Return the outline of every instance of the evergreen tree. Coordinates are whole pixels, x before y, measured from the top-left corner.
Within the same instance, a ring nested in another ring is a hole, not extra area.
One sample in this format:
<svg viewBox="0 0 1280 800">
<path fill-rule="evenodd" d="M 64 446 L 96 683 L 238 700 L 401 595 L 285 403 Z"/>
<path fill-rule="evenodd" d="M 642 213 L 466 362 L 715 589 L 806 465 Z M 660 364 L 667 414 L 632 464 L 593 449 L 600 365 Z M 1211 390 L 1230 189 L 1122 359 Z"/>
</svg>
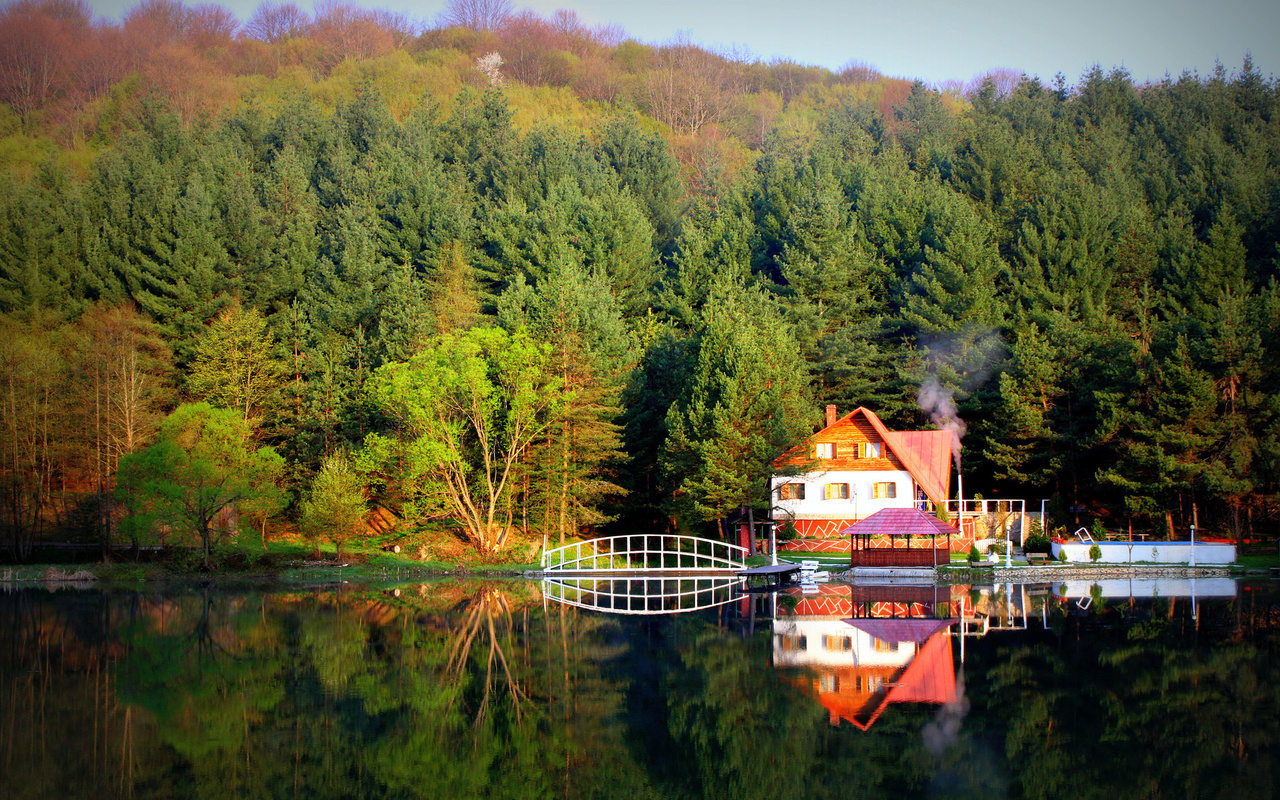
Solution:
<svg viewBox="0 0 1280 800">
<path fill-rule="evenodd" d="M 741 507 L 768 508 L 767 480 L 773 471 L 772 460 L 811 432 L 815 414 L 798 348 L 775 301 L 757 289 L 749 289 L 725 277 L 715 281 L 699 319 L 696 362 L 684 391 L 667 415 L 668 436 L 662 459 L 675 510 L 690 523 L 721 520 Z"/>
<path fill-rule="evenodd" d="M 609 475 L 621 465 L 619 393 L 631 362 L 628 334 L 617 303 L 604 282 L 588 274 L 579 264 L 570 261 L 557 264 L 535 287 L 525 284 L 522 277 L 498 299 L 499 318 L 509 330 L 527 326 L 532 335 L 550 345 L 549 368 L 557 371 L 562 396 L 559 413 L 525 461 L 526 504 L 542 507 L 541 528 L 563 544 L 566 536 L 609 520 L 600 507 L 622 492 Z"/>
</svg>

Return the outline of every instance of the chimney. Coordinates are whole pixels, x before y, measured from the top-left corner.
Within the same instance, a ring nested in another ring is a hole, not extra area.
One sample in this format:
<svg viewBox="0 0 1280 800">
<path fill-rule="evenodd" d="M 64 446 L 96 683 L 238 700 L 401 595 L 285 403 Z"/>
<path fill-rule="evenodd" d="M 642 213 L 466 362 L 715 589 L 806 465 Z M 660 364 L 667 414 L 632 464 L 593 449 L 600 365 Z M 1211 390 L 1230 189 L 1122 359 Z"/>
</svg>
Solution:
<svg viewBox="0 0 1280 800">
<path fill-rule="evenodd" d="M 834 425 L 837 419 L 837 407 L 833 404 L 826 405 L 826 428 Z"/>
</svg>

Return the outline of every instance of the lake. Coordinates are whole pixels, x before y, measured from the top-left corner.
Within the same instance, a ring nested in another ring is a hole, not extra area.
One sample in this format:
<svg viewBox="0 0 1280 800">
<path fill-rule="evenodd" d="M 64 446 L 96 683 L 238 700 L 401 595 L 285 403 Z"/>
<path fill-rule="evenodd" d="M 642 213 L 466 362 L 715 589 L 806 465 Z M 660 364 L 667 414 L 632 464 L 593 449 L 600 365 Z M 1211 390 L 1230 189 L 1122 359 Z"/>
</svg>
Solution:
<svg viewBox="0 0 1280 800">
<path fill-rule="evenodd" d="M 819 586 L 744 593 L 738 585 L 624 582 L 567 586 L 534 582 L 447 580 L 394 586 L 343 585 L 262 589 L 125 590 L 78 587 L 0 592 L 0 797 L 737 798 L 1270 798 L 1276 795 L 1280 724 L 1280 585 L 1219 580 L 1190 585 Z"/>
</svg>

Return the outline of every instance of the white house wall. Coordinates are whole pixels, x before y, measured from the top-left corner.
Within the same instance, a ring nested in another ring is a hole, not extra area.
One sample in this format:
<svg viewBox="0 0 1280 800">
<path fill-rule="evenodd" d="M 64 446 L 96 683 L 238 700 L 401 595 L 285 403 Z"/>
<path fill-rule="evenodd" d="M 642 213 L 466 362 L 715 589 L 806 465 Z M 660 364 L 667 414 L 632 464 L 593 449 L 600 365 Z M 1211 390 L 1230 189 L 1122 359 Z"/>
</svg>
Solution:
<svg viewBox="0 0 1280 800">
<path fill-rule="evenodd" d="M 894 667 L 906 665 L 915 657 L 917 646 L 911 642 L 902 642 L 877 650 L 875 637 L 839 620 L 813 620 L 775 621 L 773 625 L 773 658 L 775 667 L 820 667 L 831 668 L 865 666 L 872 667 Z M 851 647 L 847 650 L 837 645 L 844 638 L 851 638 Z"/>
<path fill-rule="evenodd" d="M 774 515 L 775 520 L 786 516 L 803 519 L 860 519 L 886 508 L 914 507 L 915 485 L 910 473 L 904 470 L 889 471 L 842 471 L 818 472 L 792 477 L 773 477 L 771 487 L 773 502 L 778 510 Z M 805 487 L 805 500 L 778 500 L 778 489 L 782 484 L 803 483 Z M 850 487 L 850 498 L 824 500 L 824 486 L 831 483 L 847 483 Z M 896 499 L 873 499 L 873 483 L 896 482 Z"/>
</svg>

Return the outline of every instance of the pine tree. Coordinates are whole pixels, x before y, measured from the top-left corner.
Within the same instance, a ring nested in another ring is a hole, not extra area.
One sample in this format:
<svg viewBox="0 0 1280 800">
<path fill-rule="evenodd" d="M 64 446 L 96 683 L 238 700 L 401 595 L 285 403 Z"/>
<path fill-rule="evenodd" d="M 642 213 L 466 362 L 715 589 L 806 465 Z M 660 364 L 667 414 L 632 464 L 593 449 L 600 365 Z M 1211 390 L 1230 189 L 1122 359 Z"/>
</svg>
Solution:
<svg viewBox="0 0 1280 800">
<path fill-rule="evenodd" d="M 688 522 L 699 523 L 722 519 L 740 507 L 768 508 L 767 480 L 772 473 L 772 460 L 811 432 L 815 414 L 799 350 L 775 302 L 758 289 L 748 289 L 726 277 L 715 281 L 700 317 L 696 362 L 684 392 L 669 411 L 663 464 L 675 511 Z"/>
<path fill-rule="evenodd" d="M 534 444 L 526 460 L 528 495 L 526 502 L 543 507 L 543 532 L 557 535 L 561 545 L 567 536 L 609 520 L 601 505 L 622 493 L 610 474 L 622 463 L 618 406 L 620 387 L 630 368 L 629 337 L 617 303 L 603 281 L 588 274 L 581 265 L 568 260 L 557 265 L 533 287 L 520 279 L 498 299 L 499 319 L 511 330 L 525 325 L 535 337 L 550 344 L 549 368 L 557 371 L 561 393 L 560 412 L 541 441 Z"/>
</svg>

